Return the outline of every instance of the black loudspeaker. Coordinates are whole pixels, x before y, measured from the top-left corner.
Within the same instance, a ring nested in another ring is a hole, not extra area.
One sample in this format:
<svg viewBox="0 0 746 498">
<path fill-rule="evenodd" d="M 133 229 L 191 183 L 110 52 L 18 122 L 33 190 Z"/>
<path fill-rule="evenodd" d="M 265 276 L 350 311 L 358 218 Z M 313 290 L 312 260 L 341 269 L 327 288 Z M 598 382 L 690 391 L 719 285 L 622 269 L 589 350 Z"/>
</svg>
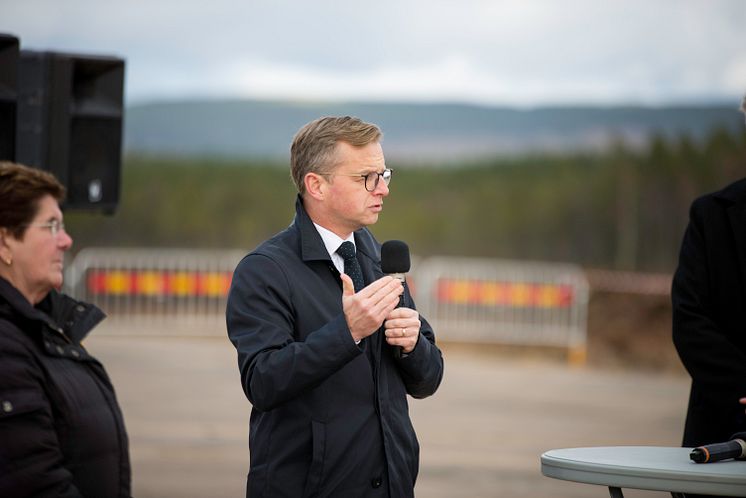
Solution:
<svg viewBox="0 0 746 498">
<path fill-rule="evenodd" d="M 16 161 L 52 172 L 67 188 L 67 198 L 63 207 L 70 208 L 113 212 L 118 204 L 120 192 L 124 70 L 124 61 L 117 58 L 21 50 L 18 77 L 18 103 L 16 143 Z"/>
<path fill-rule="evenodd" d="M 17 71 L 19 56 L 19 41 L 16 37 L 5 34 L 0 34 L 0 160 L 15 161 L 16 122 L 17 104 Z"/>
</svg>

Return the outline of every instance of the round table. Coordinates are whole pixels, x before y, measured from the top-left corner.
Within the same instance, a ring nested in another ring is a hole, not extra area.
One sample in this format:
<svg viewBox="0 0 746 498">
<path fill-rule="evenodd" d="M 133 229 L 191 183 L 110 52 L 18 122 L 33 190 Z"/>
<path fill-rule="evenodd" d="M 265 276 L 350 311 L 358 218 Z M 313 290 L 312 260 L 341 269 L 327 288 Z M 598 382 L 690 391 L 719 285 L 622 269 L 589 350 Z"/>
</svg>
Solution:
<svg viewBox="0 0 746 498">
<path fill-rule="evenodd" d="M 612 497 L 623 497 L 621 488 L 709 494 L 724 496 L 746 496 L 746 461 L 728 460 L 714 463 L 696 464 L 689 459 L 690 448 L 630 446 L 553 449 L 541 455 L 542 475 L 563 480 L 607 486 Z"/>
</svg>

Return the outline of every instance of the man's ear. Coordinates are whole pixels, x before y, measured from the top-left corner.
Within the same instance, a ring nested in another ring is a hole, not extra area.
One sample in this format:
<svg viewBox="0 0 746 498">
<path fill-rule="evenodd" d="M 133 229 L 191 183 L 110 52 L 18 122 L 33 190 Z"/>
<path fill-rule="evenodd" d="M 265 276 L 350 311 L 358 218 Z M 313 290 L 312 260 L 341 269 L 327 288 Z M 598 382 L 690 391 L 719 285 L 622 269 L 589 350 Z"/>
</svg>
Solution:
<svg viewBox="0 0 746 498">
<path fill-rule="evenodd" d="M 326 193 L 326 181 L 323 176 L 309 171 L 304 178 L 305 189 L 308 195 L 317 200 L 323 200 Z"/>
<path fill-rule="evenodd" d="M 12 256 L 11 250 L 8 242 L 8 238 L 11 237 L 10 232 L 5 228 L 0 228 L 0 258 L 3 261 L 8 261 Z"/>
</svg>

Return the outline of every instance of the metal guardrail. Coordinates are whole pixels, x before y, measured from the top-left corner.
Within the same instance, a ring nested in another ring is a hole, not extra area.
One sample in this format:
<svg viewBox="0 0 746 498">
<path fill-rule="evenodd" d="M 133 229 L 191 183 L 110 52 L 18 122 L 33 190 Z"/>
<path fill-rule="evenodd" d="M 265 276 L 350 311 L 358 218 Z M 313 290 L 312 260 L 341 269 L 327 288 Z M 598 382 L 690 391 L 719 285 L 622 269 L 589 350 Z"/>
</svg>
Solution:
<svg viewBox="0 0 746 498">
<path fill-rule="evenodd" d="M 422 260 L 415 259 L 413 269 L 408 277 L 420 310 L 432 324 L 440 340 L 446 341 L 567 347 L 571 361 L 581 362 L 585 360 L 588 284 L 582 269 L 573 265 L 492 260 L 434 257 Z M 166 334 L 214 335 L 225 331 L 224 312 L 233 269 L 244 255 L 244 250 L 122 249 L 91 249 L 80 251 L 66 272 L 66 290 L 80 299 L 96 304 L 110 316 L 107 326 L 129 335 L 145 330 Z"/>
<path fill-rule="evenodd" d="M 558 346 L 568 348 L 571 362 L 584 362 L 586 355 L 586 334 L 588 299 L 588 284 L 581 268 L 575 265 L 483 259 L 439 258 L 425 259 L 416 270 L 417 299 L 418 307 L 432 324 L 440 339 L 450 341 L 526 345 Z"/>
<path fill-rule="evenodd" d="M 214 335 L 225 328 L 225 306 L 233 271 L 246 251 L 240 250 L 151 249 L 143 248 L 123 249 L 88 248 L 81 251 L 67 269 L 65 279 L 65 290 L 79 299 L 96 304 L 108 315 L 107 328 L 114 329 L 126 334 L 136 334 L 144 330 L 175 335 Z"/>
</svg>

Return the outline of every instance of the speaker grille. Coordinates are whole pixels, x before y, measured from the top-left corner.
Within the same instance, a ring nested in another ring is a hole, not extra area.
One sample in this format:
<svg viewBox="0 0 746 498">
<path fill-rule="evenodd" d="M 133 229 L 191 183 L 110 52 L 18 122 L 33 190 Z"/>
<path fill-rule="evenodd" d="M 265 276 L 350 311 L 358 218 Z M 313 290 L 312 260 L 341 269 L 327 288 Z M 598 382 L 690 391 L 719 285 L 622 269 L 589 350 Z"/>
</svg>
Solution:
<svg viewBox="0 0 746 498">
<path fill-rule="evenodd" d="M 17 155 L 19 161 L 51 172 L 69 189 L 64 208 L 91 209 L 112 212 L 118 204 L 120 188 L 124 61 L 116 58 L 85 56 L 63 53 L 22 51 L 20 67 L 20 94 L 18 112 Z"/>
</svg>

